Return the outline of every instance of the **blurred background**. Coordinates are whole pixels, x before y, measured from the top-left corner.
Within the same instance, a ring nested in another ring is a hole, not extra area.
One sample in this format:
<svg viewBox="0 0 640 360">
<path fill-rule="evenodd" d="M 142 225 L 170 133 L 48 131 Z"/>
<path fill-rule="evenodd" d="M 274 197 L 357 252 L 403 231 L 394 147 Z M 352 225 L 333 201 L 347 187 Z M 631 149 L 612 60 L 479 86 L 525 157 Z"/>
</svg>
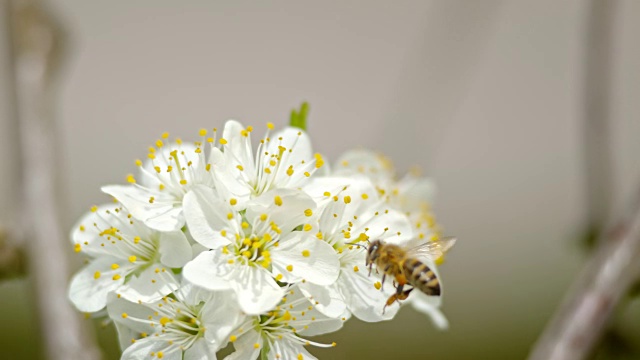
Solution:
<svg viewBox="0 0 640 360">
<path fill-rule="evenodd" d="M 144 156 L 147 147 L 164 131 L 188 140 L 202 127 L 220 127 L 229 117 L 253 125 L 261 132 L 267 121 L 286 125 L 290 109 L 306 99 L 311 105 L 309 130 L 316 150 L 334 159 L 344 151 L 359 146 L 380 150 L 393 159 L 400 174 L 417 164 L 438 182 L 436 213 L 447 233 L 460 239 L 440 271 L 446 288 L 443 309 L 450 322 L 450 331 L 438 332 L 426 318 L 407 306 L 392 322 L 373 324 L 350 320 L 344 329 L 325 338 L 339 342 L 336 348 L 311 351 L 322 358 L 343 359 L 369 358 L 512 359 L 525 358 L 590 253 L 585 238 L 624 211 L 640 180 L 640 1 L 394 1 L 240 1 L 236 2 L 151 0 L 131 2 L 56 0 L 45 4 L 65 32 L 64 55 L 54 94 L 54 110 L 58 123 L 55 139 L 60 151 L 61 202 L 58 211 L 65 233 L 83 212 L 107 199 L 98 188 L 107 183 L 124 183 L 126 174 L 135 171 L 134 159 Z M 20 278 L 0 283 L 0 359 L 44 359 L 32 281 Z M 15 223 L 19 198 L 17 145 L 12 117 L 11 66 L 7 32 L 8 6 L 3 7 L 0 59 L 0 152 L 0 211 L 0 224 L 7 227 Z M 640 358 L 640 302 L 631 299 L 617 314 L 614 323 L 617 341 L 630 349 L 621 358 Z M 96 322 L 92 325 L 107 360 L 120 357 L 115 331 Z"/>
</svg>

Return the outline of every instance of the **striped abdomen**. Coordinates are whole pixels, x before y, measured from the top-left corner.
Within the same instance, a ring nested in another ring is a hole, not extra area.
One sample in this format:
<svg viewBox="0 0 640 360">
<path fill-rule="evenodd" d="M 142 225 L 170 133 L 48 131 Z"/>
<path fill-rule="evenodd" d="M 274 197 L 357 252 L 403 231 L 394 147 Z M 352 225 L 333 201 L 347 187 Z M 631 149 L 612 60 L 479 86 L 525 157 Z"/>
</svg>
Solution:
<svg viewBox="0 0 640 360">
<path fill-rule="evenodd" d="M 434 272 L 425 264 L 419 260 L 415 259 L 407 259 L 403 264 L 404 273 L 408 283 L 421 291 L 427 295 L 434 296 L 439 296 L 441 292 L 439 280 Z"/>
</svg>

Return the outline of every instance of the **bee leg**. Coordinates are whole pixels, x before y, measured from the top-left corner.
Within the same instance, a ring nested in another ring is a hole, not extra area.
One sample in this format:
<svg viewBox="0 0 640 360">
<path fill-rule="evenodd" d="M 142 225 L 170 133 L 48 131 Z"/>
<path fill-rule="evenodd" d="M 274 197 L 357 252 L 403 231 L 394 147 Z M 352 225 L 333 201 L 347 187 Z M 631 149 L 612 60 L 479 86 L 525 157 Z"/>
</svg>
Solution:
<svg viewBox="0 0 640 360">
<path fill-rule="evenodd" d="M 372 271 L 372 264 L 370 264 L 369 267 L 369 271 L 368 276 L 370 276 Z"/>
<path fill-rule="evenodd" d="M 383 291 L 384 284 L 386 279 L 386 274 L 387 273 L 383 274 L 381 282 L 381 289 L 379 290 Z"/>
<path fill-rule="evenodd" d="M 398 303 L 401 300 L 406 300 L 414 288 L 409 288 L 411 289 L 405 290 L 401 293 L 400 294 L 396 294 Z"/>
</svg>

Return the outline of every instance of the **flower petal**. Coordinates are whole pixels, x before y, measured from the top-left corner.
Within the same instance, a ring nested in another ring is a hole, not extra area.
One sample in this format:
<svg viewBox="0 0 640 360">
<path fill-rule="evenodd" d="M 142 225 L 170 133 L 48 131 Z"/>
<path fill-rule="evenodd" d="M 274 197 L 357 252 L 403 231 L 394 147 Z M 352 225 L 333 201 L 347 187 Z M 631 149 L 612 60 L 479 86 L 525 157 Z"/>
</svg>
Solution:
<svg viewBox="0 0 640 360">
<path fill-rule="evenodd" d="M 308 352 L 301 344 L 295 343 L 291 341 L 285 340 L 278 341 L 272 341 L 272 347 L 268 355 L 268 360 L 293 359 L 299 359 L 316 360 L 318 359 Z"/>
<path fill-rule="evenodd" d="M 172 268 L 179 268 L 183 266 L 193 258 L 191 258 L 192 252 L 191 247 L 185 235 L 182 231 L 176 231 L 174 232 L 164 232 L 160 233 L 159 244 L 160 262 L 165 265 Z"/>
<path fill-rule="evenodd" d="M 117 273 L 111 269 L 111 265 L 122 261 L 118 259 L 110 257 L 103 257 L 94 260 L 87 266 L 74 275 L 69 286 L 69 298 L 79 311 L 86 312 L 95 312 L 104 308 L 107 302 L 107 295 L 111 292 L 119 288 L 124 282 L 124 277 L 117 277 L 117 281 L 112 278 Z"/>
<path fill-rule="evenodd" d="M 382 312 L 387 299 L 396 290 L 388 284 L 379 290 L 374 286 L 375 279 L 373 277 L 368 277 L 365 271 L 342 270 L 337 283 L 341 294 L 347 304 L 348 309 L 359 319 L 368 322 L 375 322 L 392 319 L 400 307 L 396 304 L 387 307 L 384 314 Z"/>
<path fill-rule="evenodd" d="M 436 327 L 441 330 L 445 330 L 449 328 L 449 323 L 447 319 L 444 315 L 439 308 L 441 301 L 441 296 L 428 296 L 424 294 L 420 293 L 415 293 L 410 297 L 410 302 L 414 309 L 428 316 Z"/>
<path fill-rule="evenodd" d="M 203 306 L 201 312 L 204 325 L 207 330 L 204 335 L 207 341 L 220 347 L 227 343 L 231 332 L 246 318 L 242 314 L 238 306 L 234 294 L 230 291 L 216 292 Z"/>
<path fill-rule="evenodd" d="M 253 315 L 258 315 L 268 311 L 275 307 L 282 299 L 285 292 L 285 288 L 280 288 L 271 275 L 263 268 L 253 267 L 242 265 L 236 265 L 235 270 L 232 274 L 233 279 L 230 280 L 231 286 L 237 295 L 239 304 L 241 308 L 246 314 Z"/>
<path fill-rule="evenodd" d="M 122 355 L 121 360 L 146 360 L 151 358 L 150 354 L 152 353 L 156 354 L 159 352 L 163 352 L 162 360 L 182 360 L 182 351 L 176 351 L 170 352 L 166 350 L 171 346 L 167 341 L 154 339 L 153 337 L 148 337 L 137 341 L 125 350 Z"/>
<path fill-rule="evenodd" d="M 236 351 L 223 359 L 226 360 L 236 360 L 257 359 L 258 356 L 263 346 L 263 341 L 262 337 L 257 331 L 253 330 L 249 330 L 244 334 L 237 339 L 233 344 Z M 259 346 L 255 346 L 256 343 Z"/>
<path fill-rule="evenodd" d="M 130 213 L 136 218 L 142 221 L 150 228 L 160 231 L 174 231 L 178 230 L 183 226 L 185 222 L 182 210 L 182 206 L 175 206 L 176 199 L 171 194 L 160 192 L 151 192 L 145 189 L 134 186 L 114 185 L 108 185 L 101 188 L 102 191 L 114 197 L 125 206 Z M 149 201 L 151 196 L 155 197 L 153 203 Z"/>
<path fill-rule="evenodd" d="M 219 251 L 207 251 L 200 254 L 193 260 L 187 263 L 183 269 L 183 275 L 186 280 L 198 286 L 211 290 L 221 290 L 228 289 L 232 286 L 226 279 L 231 272 L 231 268 Z"/>
<path fill-rule="evenodd" d="M 337 289 L 337 285 L 333 284 L 328 286 L 322 286 L 310 283 L 309 281 L 304 283 L 299 283 L 298 286 L 304 295 L 314 304 L 314 308 L 324 315 L 333 318 L 337 318 L 341 317 L 347 308 L 346 304 L 344 300 Z"/>
<path fill-rule="evenodd" d="M 158 301 L 164 296 L 169 294 L 179 287 L 179 284 L 172 272 L 168 269 L 163 268 L 160 263 L 152 264 L 141 272 L 140 274 L 131 276 L 128 282 L 117 291 L 122 297 L 132 302 L 137 302 L 139 301 L 147 303 Z"/>
<path fill-rule="evenodd" d="M 281 230 L 284 233 L 290 232 L 296 227 L 304 223 L 308 219 L 304 212 L 307 210 L 315 211 L 316 205 L 314 201 L 302 191 L 293 189 L 275 189 L 265 193 L 251 201 L 247 206 L 246 218 L 253 224 L 257 223 L 261 214 L 267 214 L 270 222 L 274 222 Z"/>
<path fill-rule="evenodd" d="M 280 245 L 273 248 L 271 258 L 272 256 L 273 271 L 274 275 L 282 274 L 284 282 L 294 283 L 304 279 L 312 283 L 320 285 L 329 285 L 335 282 L 339 273 L 340 263 L 337 255 L 332 247 L 326 243 L 302 232 L 295 232 L 280 241 Z"/>
<path fill-rule="evenodd" d="M 213 189 L 203 186 L 194 186 L 185 196 L 183 202 L 186 220 L 190 233 L 195 241 L 211 249 L 215 249 L 229 244 L 231 241 L 221 234 L 223 230 L 235 233 L 239 230 L 227 219 L 227 214 L 233 210 L 223 200 L 218 198 Z"/>
<path fill-rule="evenodd" d="M 203 338 L 199 338 L 201 339 L 196 340 L 192 346 L 186 350 L 185 349 L 183 360 L 217 360 L 216 352 L 219 348 L 209 343 Z"/>
</svg>

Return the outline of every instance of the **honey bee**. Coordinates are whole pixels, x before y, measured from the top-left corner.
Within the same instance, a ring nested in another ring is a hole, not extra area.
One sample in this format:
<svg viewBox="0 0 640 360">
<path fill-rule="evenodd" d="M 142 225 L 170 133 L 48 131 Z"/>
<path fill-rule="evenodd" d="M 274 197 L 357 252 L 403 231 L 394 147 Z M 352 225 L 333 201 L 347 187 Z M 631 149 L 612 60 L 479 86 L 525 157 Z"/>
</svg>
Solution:
<svg viewBox="0 0 640 360">
<path fill-rule="evenodd" d="M 409 295 L 415 288 L 430 296 L 437 296 L 441 295 L 440 283 L 434 271 L 429 268 L 420 258 L 424 257 L 436 260 L 451 248 L 457 240 L 451 236 L 435 241 L 429 241 L 414 247 L 410 248 L 377 240 L 371 241 L 367 249 L 366 264 L 369 268 L 369 276 L 375 263 L 376 271 L 380 269 L 383 273 L 382 284 L 388 275 L 394 278 L 394 285 L 396 292 L 388 298 L 382 312 L 396 301 L 406 300 Z M 412 286 L 408 289 L 404 289 L 406 285 Z"/>
</svg>

